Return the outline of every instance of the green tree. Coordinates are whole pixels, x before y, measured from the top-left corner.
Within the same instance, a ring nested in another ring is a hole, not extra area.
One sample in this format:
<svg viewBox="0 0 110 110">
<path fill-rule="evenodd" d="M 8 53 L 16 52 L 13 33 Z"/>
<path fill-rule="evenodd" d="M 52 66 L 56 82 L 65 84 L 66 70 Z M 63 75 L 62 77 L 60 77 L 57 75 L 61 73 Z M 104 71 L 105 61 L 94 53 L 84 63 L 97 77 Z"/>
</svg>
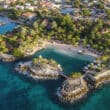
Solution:
<svg viewBox="0 0 110 110">
<path fill-rule="evenodd" d="M 20 58 L 24 57 L 24 53 L 20 50 L 22 49 L 16 48 L 14 48 L 13 51 L 13 55 L 18 58 Z"/>
<path fill-rule="evenodd" d="M 25 41 L 25 38 L 27 34 L 27 29 L 24 27 L 23 26 L 20 30 L 20 35 L 23 41 L 24 39 Z"/>
<path fill-rule="evenodd" d="M 52 24 L 52 29 L 57 29 L 57 25 L 58 26 L 56 21 L 53 21 Z"/>
</svg>

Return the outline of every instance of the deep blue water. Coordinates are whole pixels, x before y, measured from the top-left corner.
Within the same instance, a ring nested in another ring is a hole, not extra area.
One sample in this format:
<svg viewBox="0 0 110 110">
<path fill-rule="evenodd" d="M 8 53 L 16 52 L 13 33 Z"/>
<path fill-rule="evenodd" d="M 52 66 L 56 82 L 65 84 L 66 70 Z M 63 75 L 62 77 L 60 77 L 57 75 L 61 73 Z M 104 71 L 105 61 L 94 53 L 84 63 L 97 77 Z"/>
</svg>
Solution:
<svg viewBox="0 0 110 110">
<path fill-rule="evenodd" d="M 13 29 L 18 25 L 16 23 L 12 22 L 6 17 L 0 17 L 0 22 L 5 22 L 7 24 L 0 26 L 0 34 L 4 34 L 4 33 L 13 31 Z"/>
<path fill-rule="evenodd" d="M 61 104 L 61 103 L 57 101 L 55 94 L 57 87 L 59 87 L 60 86 L 62 81 L 59 80 L 55 81 L 34 81 L 27 78 L 19 75 L 13 71 L 13 68 L 14 64 L 12 63 L 4 63 L 0 62 L 0 110 L 110 110 L 109 108 L 110 100 L 110 88 L 109 84 L 105 86 L 100 89 L 95 91 L 95 92 L 90 94 L 85 100 L 78 103 L 79 104 L 69 105 Z M 43 50 L 38 52 L 35 56 L 41 55 L 44 57 L 48 58 L 52 58 L 56 60 L 57 62 L 61 64 L 66 74 L 68 74 L 73 71 L 81 71 L 82 67 L 90 62 L 90 57 L 86 56 L 83 56 L 75 54 L 71 55 L 70 53 L 65 53 L 65 54 L 60 51 L 56 51 L 56 49 L 54 48 L 49 48 L 45 50 Z"/>
</svg>

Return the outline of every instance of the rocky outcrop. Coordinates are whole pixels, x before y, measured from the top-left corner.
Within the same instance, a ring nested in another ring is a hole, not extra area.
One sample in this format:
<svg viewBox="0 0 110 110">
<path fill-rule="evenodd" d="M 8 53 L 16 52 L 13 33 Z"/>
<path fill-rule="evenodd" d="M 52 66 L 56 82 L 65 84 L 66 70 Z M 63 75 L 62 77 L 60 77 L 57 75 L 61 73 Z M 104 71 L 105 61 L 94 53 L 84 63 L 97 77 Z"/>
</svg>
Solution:
<svg viewBox="0 0 110 110">
<path fill-rule="evenodd" d="M 62 68 L 58 65 L 52 65 L 51 63 L 47 62 L 47 58 L 45 62 L 45 60 L 41 61 L 39 61 L 36 63 L 31 62 L 33 61 L 22 63 L 17 64 L 17 67 L 16 65 L 15 70 L 22 74 L 26 75 L 34 79 L 46 79 L 44 80 L 49 79 L 55 79 L 59 78 L 61 71 L 62 73 Z"/>
<path fill-rule="evenodd" d="M 87 94 L 88 90 L 86 82 L 81 78 L 78 78 L 74 79 L 70 78 L 66 80 L 65 80 L 60 88 L 58 89 L 57 94 L 58 97 L 60 101 L 68 103 L 75 103 L 73 102 L 77 101 L 82 98 Z"/>
<path fill-rule="evenodd" d="M 61 87 L 59 89 L 58 87 L 57 95 L 59 99 L 63 102 L 70 103 L 72 103 L 82 98 L 86 95 L 87 95 L 87 93 L 94 89 L 96 89 L 101 85 L 106 83 L 110 81 L 110 69 L 106 69 L 102 71 L 97 74 L 95 75 L 97 76 L 93 76 L 89 74 L 86 74 L 84 75 L 80 78 L 74 79 L 70 78 L 64 81 Z"/>
<path fill-rule="evenodd" d="M 7 62 L 15 61 L 16 58 L 12 55 L 8 54 L 0 53 L 0 60 Z"/>
<path fill-rule="evenodd" d="M 96 88 L 101 85 L 108 82 L 109 80 L 110 82 L 110 70 L 106 70 L 100 73 L 94 77 L 95 79 L 95 86 Z"/>
<path fill-rule="evenodd" d="M 110 81 L 110 69 L 106 69 L 102 71 L 98 73 L 97 72 L 95 76 L 94 76 L 90 74 L 85 74 L 83 77 L 84 79 L 87 83 L 88 88 L 91 90 L 91 89 L 95 89 L 99 87 L 101 85 L 102 85 L 107 82 Z"/>
</svg>

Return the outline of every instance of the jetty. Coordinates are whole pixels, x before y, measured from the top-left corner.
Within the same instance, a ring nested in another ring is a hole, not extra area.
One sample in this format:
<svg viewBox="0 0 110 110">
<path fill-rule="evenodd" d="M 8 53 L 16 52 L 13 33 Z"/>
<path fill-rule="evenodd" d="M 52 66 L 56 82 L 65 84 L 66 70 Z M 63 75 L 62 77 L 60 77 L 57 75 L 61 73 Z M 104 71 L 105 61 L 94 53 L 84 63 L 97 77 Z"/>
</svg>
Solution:
<svg viewBox="0 0 110 110">
<path fill-rule="evenodd" d="M 70 78 L 62 72 L 58 74 L 60 75 L 60 76 L 65 79 L 66 79 Z"/>
</svg>

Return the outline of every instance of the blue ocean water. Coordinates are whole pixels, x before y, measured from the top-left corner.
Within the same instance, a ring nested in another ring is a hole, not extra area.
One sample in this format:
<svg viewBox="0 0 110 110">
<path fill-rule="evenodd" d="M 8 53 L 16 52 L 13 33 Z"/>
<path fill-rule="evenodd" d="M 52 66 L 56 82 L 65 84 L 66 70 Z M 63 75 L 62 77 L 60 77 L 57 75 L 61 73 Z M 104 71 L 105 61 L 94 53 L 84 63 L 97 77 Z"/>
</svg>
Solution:
<svg viewBox="0 0 110 110">
<path fill-rule="evenodd" d="M 5 22 L 7 24 L 0 26 L 0 34 L 4 34 L 3 33 L 14 31 L 12 30 L 18 25 L 14 22 L 8 21 L 10 20 L 6 17 L 0 17 L 0 22 Z"/>
<path fill-rule="evenodd" d="M 109 84 L 90 94 L 85 100 L 73 105 L 68 105 L 62 104 L 59 102 L 58 102 L 55 94 L 57 87 L 59 87 L 60 86 L 62 82 L 61 80 L 53 81 L 34 81 L 25 77 L 18 75 L 14 70 L 13 72 L 14 63 L 4 63 L 0 62 L 0 110 L 109 110 L 110 98 L 110 88 Z M 90 62 L 90 56 L 84 56 L 78 55 L 80 56 L 74 55 L 69 55 L 65 54 L 60 51 L 56 51 L 56 48 L 47 48 L 49 49 L 42 50 L 37 53 L 36 53 L 34 57 L 37 56 L 41 55 L 44 57 L 48 58 L 52 58 L 56 60 L 57 62 L 61 64 L 66 74 L 68 74 L 73 71 L 81 71 L 82 67 Z"/>
</svg>

